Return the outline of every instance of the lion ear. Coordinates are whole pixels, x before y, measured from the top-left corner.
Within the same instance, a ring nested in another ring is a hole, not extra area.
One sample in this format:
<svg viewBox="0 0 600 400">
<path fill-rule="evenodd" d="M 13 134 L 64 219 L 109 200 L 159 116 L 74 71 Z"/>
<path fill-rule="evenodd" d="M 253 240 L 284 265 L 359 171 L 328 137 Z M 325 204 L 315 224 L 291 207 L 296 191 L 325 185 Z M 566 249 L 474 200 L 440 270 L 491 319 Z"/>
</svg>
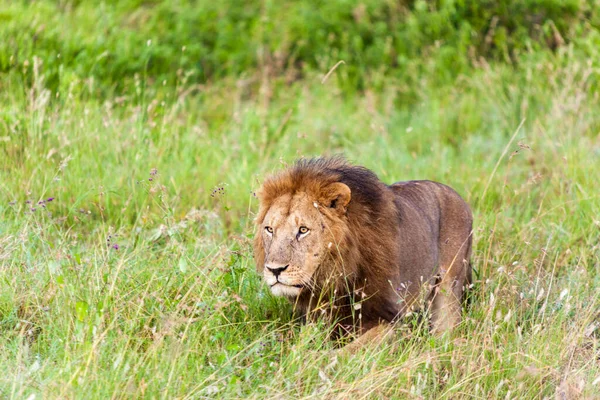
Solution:
<svg viewBox="0 0 600 400">
<path fill-rule="evenodd" d="M 335 209 L 342 214 L 346 212 L 346 207 L 351 199 L 351 191 L 349 187 L 345 184 L 340 182 L 336 182 L 327 186 L 323 191 L 321 197 L 321 203 L 325 206 Z"/>
</svg>

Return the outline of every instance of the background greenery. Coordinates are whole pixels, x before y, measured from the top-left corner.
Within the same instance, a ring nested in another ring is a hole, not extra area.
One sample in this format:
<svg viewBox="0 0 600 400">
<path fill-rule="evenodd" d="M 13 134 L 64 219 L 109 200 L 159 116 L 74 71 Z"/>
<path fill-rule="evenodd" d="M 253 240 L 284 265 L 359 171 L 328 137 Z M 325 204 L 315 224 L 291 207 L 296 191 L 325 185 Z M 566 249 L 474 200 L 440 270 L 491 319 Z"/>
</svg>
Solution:
<svg viewBox="0 0 600 400">
<path fill-rule="evenodd" d="M 0 0 L 0 398 L 199 398 L 203 397 L 448 398 L 592 398 L 600 396 L 599 292 L 600 282 L 600 115 L 599 111 L 600 11 L 599 1 L 353 1 L 349 0 L 319 1 L 18 1 Z M 354 356 L 333 353 L 323 325 L 298 326 L 290 321 L 290 305 L 269 295 L 255 272 L 250 247 L 256 190 L 263 176 L 301 157 L 338 153 L 372 169 L 386 182 L 422 178 L 442 181 L 456 188 L 471 203 L 476 217 L 474 261 L 477 283 L 462 325 L 452 336 L 434 338 L 415 320 L 407 320 L 390 343 L 365 349 Z M 344 61 L 325 79 L 327 72 L 340 60 Z"/>
</svg>

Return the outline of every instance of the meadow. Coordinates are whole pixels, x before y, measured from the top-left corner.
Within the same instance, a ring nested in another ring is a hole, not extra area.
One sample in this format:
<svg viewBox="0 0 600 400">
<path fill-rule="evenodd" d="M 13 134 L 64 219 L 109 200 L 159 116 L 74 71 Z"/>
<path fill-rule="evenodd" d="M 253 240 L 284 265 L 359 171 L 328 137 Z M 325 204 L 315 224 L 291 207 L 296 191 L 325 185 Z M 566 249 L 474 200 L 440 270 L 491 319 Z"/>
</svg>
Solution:
<svg viewBox="0 0 600 400">
<path fill-rule="evenodd" d="M 236 8 L 236 2 L 164 2 L 18 1 L 0 1 L 0 332 L 0 398 L 425 398 L 599 398 L 600 394 L 600 43 L 597 2 L 522 2 L 524 8 L 477 9 L 442 1 L 436 10 L 419 1 L 403 6 L 398 20 L 384 18 L 393 2 L 333 2 L 319 14 L 311 1 L 271 3 Z M 300 325 L 292 320 L 290 303 L 272 296 L 256 272 L 251 247 L 257 188 L 266 174 L 278 171 L 301 157 L 338 154 L 373 170 L 384 182 L 426 178 L 451 185 L 470 203 L 475 217 L 473 262 L 476 281 L 460 327 L 450 335 L 435 337 L 414 317 L 399 323 L 393 341 L 365 348 L 353 355 L 336 352 L 323 322 Z M 506 15 L 522 11 L 515 20 L 523 29 L 504 26 Z M 531 11 L 548 23 L 525 17 Z M 436 30 L 433 23 L 455 21 Z M 293 48 L 296 35 L 307 40 Z"/>
</svg>

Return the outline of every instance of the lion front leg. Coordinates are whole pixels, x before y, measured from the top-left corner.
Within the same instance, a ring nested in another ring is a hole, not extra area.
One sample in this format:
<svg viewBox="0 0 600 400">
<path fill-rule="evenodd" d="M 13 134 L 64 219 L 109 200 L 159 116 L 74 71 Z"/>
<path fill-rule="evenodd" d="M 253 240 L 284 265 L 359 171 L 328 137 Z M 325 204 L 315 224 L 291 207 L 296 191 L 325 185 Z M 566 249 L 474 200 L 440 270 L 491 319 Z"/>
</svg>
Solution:
<svg viewBox="0 0 600 400">
<path fill-rule="evenodd" d="M 355 354 L 361 349 L 365 347 L 377 346 L 386 341 L 390 340 L 393 336 L 393 325 L 386 322 L 381 322 L 367 329 L 362 329 L 360 335 L 355 340 L 338 350 L 340 352 L 344 354 Z"/>
</svg>

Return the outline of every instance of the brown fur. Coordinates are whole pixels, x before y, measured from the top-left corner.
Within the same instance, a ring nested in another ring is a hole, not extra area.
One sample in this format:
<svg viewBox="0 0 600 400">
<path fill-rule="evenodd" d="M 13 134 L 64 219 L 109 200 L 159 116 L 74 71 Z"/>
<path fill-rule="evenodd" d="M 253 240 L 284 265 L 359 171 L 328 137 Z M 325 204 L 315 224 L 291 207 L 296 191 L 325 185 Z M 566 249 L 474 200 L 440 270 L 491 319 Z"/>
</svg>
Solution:
<svg viewBox="0 0 600 400">
<path fill-rule="evenodd" d="M 469 207 L 455 191 L 444 185 L 429 181 L 398 182 L 389 186 L 383 183 L 369 169 L 351 165 L 340 158 L 319 158 L 299 161 L 293 166 L 274 176 L 267 178 L 259 191 L 260 209 L 257 216 L 254 251 L 257 269 L 271 286 L 273 293 L 287 296 L 303 314 L 326 314 L 337 320 L 344 328 L 363 332 L 383 322 L 393 322 L 417 305 L 424 292 L 431 303 L 433 330 L 446 331 L 459 322 L 461 313 L 460 301 L 471 278 L 470 264 L 472 217 Z M 306 226 L 310 233 L 304 235 L 296 231 Z"/>
</svg>

